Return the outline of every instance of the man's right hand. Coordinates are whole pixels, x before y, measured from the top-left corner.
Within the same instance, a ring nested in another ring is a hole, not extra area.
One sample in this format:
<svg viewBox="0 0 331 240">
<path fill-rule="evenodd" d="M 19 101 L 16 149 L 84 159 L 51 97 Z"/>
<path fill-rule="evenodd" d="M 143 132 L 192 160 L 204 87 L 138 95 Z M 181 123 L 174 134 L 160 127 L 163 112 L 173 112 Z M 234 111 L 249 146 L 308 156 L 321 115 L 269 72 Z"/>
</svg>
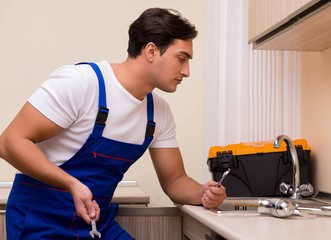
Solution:
<svg viewBox="0 0 331 240">
<path fill-rule="evenodd" d="M 93 197 L 91 192 L 89 188 L 88 187 L 77 180 L 73 185 L 71 188 L 70 193 L 72 194 L 74 202 L 78 216 L 82 217 L 86 223 L 90 224 L 91 222 L 91 218 L 93 218 L 97 221 L 99 219 L 100 213 L 100 209 L 98 203 L 94 200 L 92 200 Z"/>
</svg>

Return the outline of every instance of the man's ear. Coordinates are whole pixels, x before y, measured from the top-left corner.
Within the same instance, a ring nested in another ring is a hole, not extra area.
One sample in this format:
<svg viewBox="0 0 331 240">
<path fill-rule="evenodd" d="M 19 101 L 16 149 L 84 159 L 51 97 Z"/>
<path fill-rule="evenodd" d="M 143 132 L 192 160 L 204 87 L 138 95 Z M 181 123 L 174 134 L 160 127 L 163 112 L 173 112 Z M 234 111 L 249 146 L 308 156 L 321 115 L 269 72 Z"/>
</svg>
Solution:
<svg viewBox="0 0 331 240">
<path fill-rule="evenodd" d="M 150 42 L 146 45 L 145 50 L 145 55 L 147 59 L 151 62 L 154 60 L 154 56 L 156 55 L 157 47 L 153 42 Z"/>
</svg>

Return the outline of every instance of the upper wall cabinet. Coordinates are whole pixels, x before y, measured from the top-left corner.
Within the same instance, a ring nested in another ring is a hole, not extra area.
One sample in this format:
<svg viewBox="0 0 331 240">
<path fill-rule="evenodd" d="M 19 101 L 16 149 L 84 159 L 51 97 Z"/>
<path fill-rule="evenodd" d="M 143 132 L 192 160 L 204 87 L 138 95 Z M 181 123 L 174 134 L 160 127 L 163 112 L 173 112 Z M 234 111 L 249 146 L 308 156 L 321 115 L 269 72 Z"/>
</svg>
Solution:
<svg viewBox="0 0 331 240">
<path fill-rule="evenodd" d="M 331 47 L 331 0 L 249 0 L 249 43 L 253 43 L 253 49 L 282 50 L 320 51 Z"/>
</svg>

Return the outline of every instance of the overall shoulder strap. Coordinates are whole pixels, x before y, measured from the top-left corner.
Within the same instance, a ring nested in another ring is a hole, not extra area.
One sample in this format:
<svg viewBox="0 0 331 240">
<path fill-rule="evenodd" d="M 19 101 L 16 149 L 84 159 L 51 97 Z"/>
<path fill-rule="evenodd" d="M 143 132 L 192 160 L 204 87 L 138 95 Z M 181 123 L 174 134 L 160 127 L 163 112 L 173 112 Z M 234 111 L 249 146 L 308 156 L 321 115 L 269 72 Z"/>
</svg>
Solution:
<svg viewBox="0 0 331 240">
<path fill-rule="evenodd" d="M 147 95 L 147 122 L 146 131 L 145 142 L 149 142 L 146 144 L 148 144 L 152 141 L 154 134 L 156 124 L 154 121 L 154 105 L 152 92 Z"/>
<path fill-rule="evenodd" d="M 105 126 L 109 111 L 107 107 L 106 99 L 106 95 L 104 79 L 101 71 L 97 64 L 96 64 L 92 62 L 82 62 L 75 65 L 83 64 L 87 64 L 90 65 L 96 74 L 98 79 L 99 89 L 99 108 L 94 127 L 93 132 L 94 133 L 99 136 L 102 136 L 102 133 Z"/>
</svg>

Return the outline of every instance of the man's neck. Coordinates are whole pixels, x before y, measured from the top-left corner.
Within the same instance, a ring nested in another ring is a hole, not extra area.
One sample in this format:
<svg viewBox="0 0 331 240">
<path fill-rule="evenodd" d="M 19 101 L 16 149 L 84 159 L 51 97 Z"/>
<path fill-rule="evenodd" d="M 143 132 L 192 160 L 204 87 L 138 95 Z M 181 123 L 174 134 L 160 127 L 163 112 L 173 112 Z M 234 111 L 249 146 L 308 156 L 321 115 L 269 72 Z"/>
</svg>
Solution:
<svg viewBox="0 0 331 240">
<path fill-rule="evenodd" d="M 143 100 L 147 94 L 153 90 L 153 87 L 148 84 L 148 76 L 145 72 L 143 66 L 137 60 L 127 59 L 125 62 L 117 64 L 110 64 L 117 79 L 124 88 L 132 95 L 139 100 Z"/>
</svg>

